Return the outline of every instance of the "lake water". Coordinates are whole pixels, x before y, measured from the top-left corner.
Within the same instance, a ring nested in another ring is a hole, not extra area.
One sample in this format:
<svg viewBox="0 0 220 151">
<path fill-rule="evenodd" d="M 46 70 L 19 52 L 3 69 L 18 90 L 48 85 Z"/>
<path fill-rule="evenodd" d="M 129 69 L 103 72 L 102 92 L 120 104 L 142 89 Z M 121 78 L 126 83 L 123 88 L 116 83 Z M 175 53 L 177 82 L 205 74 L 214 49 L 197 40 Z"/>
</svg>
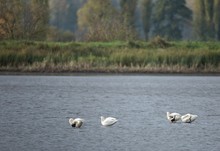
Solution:
<svg viewBox="0 0 220 151">
<path fill-rule="evenodd" d="M 31 151 L 35 150 L 48 151 L 65 151 L 69 150 L 76 151 L 164 151 L 220 151 L 220 77 L 216 76 L 149 76 L 137 75 L 133 76 L 117 75 L 98 75 L 96 76 L 0 76 L 0 151 Z M 189 113 L 197 114 L 199 116 L 197 120 L 190 124 L 180 122 L 172 124 L 167 121 L 166 116 L 167 111 L 174 112 L 178 112 L 182 114 Z M 117 117 L 119 121 L 114 125 L 110 127 L 103 127 L 100 123 L 100 115 Z M 81 129 L 76 129 L 71 127 L 68 122 L 69 117 L 80 117 L 85 119 L 85 123 Z"/>
</svg>

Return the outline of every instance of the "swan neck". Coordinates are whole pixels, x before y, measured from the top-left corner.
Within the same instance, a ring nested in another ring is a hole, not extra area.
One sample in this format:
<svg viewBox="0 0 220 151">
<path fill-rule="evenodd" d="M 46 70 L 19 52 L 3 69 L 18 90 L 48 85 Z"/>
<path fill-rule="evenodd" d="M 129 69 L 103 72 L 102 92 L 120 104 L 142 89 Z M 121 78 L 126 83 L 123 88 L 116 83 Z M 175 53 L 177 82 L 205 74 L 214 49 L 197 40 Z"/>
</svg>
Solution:
<svg viewBox="0 0 220 151">
<path fill-rule="evenodd" d="M 101 121 L 104 121 L 105 118 L 102 116 L 101 117 Z"/>
</svg>

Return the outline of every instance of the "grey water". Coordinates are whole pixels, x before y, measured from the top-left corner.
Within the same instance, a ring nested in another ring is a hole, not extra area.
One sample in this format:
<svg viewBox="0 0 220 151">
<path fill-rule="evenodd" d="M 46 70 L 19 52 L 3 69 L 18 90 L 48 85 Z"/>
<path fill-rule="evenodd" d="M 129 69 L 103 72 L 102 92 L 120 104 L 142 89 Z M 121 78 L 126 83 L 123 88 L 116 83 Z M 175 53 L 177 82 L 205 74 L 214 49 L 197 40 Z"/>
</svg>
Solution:
<svg viewBox="0 0 220 151">
<path fill-rule="evenodd" d="M 62 151 L 70 150 L 75 151 L 136 151 L 178 151 L 220 151 L 220 76 L 181 76 L 125 75 L 62 76 L 1 76 L 0 78 L 0 150 L 3 151 Z M 181 114 L 190 113 L 199 115 L 197 120 L 190 124 L 178 122 L 170 124 L 166 118 L 166 111 L 177 112 Z M 119 120 L 115 125 L 108 127 L 101 126 L 100 120 L 100 116 L 110 116 L 115 117 Z M 67 121 L 71 117 L 80 117 L 86 120 L 81 129 L 72 128 Z"/>
</svg>

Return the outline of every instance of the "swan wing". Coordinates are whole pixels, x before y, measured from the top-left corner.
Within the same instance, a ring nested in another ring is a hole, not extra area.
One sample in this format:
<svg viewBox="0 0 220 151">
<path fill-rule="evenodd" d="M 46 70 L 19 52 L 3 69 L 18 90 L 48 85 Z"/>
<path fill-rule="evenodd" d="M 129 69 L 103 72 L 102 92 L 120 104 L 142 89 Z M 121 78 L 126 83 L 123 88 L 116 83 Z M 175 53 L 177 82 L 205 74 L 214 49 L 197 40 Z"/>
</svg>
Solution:
<svg viewBox="0 0 220 151">
<path fill-rule="evenodd" d="M 182 122 L 189 123 L 194 122 L 192 121 L 196 121 L 195 120 L 198 116 L 197 115 L 187 114 L 185 116 L 184 114 L 181 118 Z"/>
<path fill-rule="evenodd" d="M 115 124 L 118 120 L 117 119 L 112 117 L 109 117 L 105 119 L 102 123 L 103 125 L 108 126 Z"/>
<path fill-rule="evenodd" d="M 182 123 L 183 122 L 187 123 L 190 122 L 190 116 L 191 115 L 188 114 L 181 116 Z"/>
<path fill-rule="evenodd" d="M 171 113 L 170 116 L 180 116 L 180 114 L 178 113 Z"/>
<path fill-rule="evenodd" d="M 80 118 L 76 118 L 76 119 L 73 120 L 76 121 L 84 122 L 84 119 Z"/>
</svg>

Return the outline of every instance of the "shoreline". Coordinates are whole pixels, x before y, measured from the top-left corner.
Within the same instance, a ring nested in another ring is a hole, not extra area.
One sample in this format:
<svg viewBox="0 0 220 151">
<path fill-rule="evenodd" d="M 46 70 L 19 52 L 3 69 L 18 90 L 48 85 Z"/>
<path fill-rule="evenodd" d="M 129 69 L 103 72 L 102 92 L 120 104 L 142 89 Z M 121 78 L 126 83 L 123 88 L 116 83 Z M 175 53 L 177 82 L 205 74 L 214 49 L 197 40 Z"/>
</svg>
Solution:
<svg viewBox="0 0 220 151">
<path fill-rule="evenodd" d="M 214 72 L 176 72 L 104 72 L 92 71 L 74 72 L 35 72 L 13 71 L 0 71 L 0 76 L 100 76 L 98 75 L 107 76 L 141 76 L 163 76 L 220 76 L 220 73 Z"/>
</svg>

